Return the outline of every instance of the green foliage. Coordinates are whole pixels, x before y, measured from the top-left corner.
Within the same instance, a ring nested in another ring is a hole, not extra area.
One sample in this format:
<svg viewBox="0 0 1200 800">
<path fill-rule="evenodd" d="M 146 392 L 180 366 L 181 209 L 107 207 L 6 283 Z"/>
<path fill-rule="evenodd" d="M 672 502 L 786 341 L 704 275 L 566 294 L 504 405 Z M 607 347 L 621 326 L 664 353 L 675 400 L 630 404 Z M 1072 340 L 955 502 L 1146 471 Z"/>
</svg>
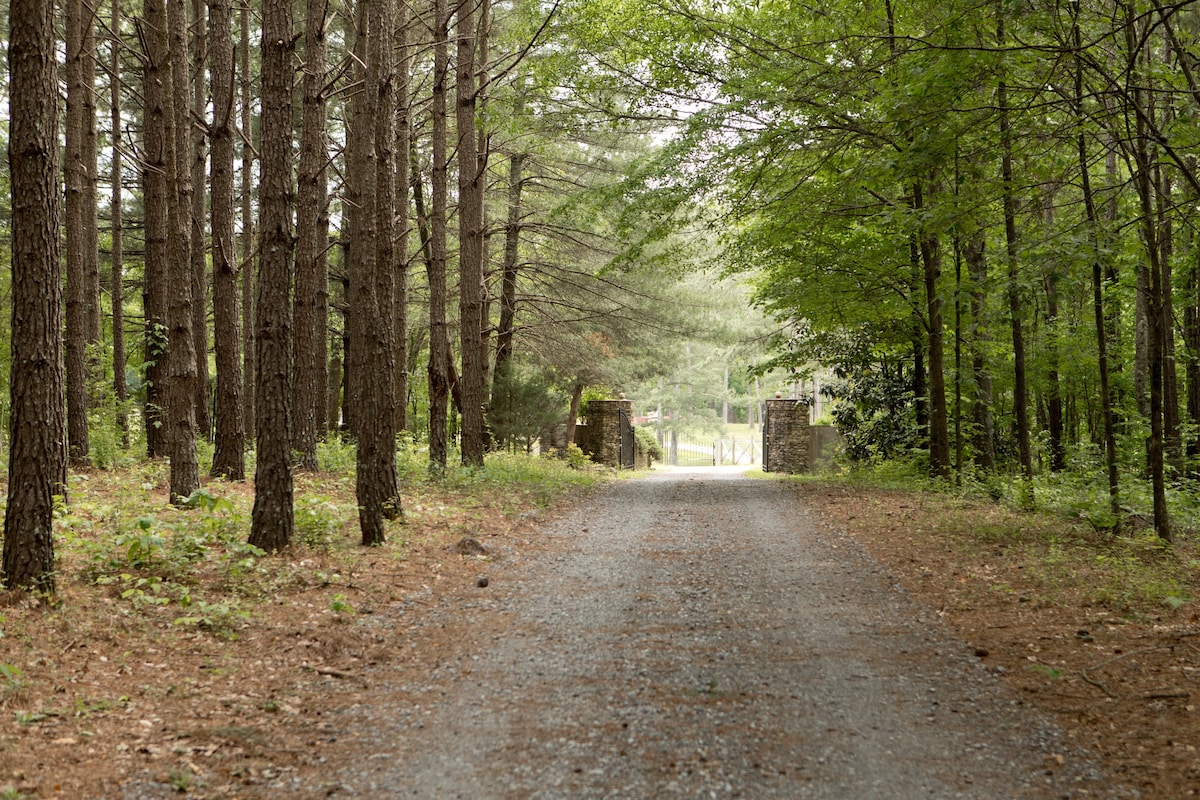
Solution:
<svg viewBox="0 0 1200 800">
<path fill-rule="evenodd" d="M 327 552 L 333 547 L 335 537 L 345 532 L 346 523 L 341 511 L 330 499 L 309 495 L 297 498 L 294 508 L 294 530 L 297 540 L 306 547 L 323 552 Z"/>
<path fill-rule="evenodd" d="M 650 428 L 644 427 L 634 427 L 634 433 L 639 447 L 646 453 L 647 453 L 652 461 L 661 461 L 665 458 L 665 454 L 661 447 L 655 434 Z"/>
<path fill-rule="evenodd" d="M 348 599 L 345 594 L 339 593 L 334 595 L 330 602 L 329 609 L 337 614 L 354 614 L 354 607 Z"/>
<path fill-rule="evenodd" d="M 13 665 L 5 663 L 0 663 L 0 687 L 5 695 L 17 692 L 24 686 L 23 675 L 22 671 L 17 667 Z"/>
<path fill-rule="evenodd" d="M 188 613 L 173 620 L 174 624 L 181 627 L 202 629 L 220 638 L 231 640 L 237 638 L 237 631 L 250 617 L 249 612 L 241 608 L 236 601 L 207 602 L 199 599 L 193 599 L 189 596 L 187 602 L 180 604 Z"/>
<path fill-rule="evenodd" d="M 552 377 L 543 371 L 523 363 L 510 362 L 495 378 L 489 420 L 493 435 L 501 445 L 521 443 L 526 453 L 531 452 L 535 441 L 548 438 L 555 425 L 564 424 L 568 406 L 568 397 L 557 388 Z"/>
</svg>

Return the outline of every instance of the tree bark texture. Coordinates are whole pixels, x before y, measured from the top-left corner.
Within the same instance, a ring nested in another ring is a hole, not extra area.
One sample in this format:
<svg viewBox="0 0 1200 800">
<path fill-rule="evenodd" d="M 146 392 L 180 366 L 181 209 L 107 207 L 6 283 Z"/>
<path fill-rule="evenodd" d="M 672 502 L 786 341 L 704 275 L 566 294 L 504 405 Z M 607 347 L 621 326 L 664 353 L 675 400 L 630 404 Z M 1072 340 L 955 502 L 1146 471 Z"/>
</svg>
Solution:
<svg viewBox="0 0 1200 800">
<path fill-rule="evenodd" d="M 9 455 L 8 490 L 0 571 L 0 587 L 54 592 L 55 570 L 52 526 L 54 498 L 66 492 L 66 437 L 62 321 L 58 104 L 46 100 L 58 96 L 54 3 L 47 0 L 13 0 L 10 4 L 8 54 L 10 119 L 8 149 L 12 194 L 12 250 L 11 441 Z"/>
<path fill-rule="evenodd" d="M 166 5 L 170 59 L 170 87 L 164 105 L 171 132 L 167 144 L 167 176 L 172 185 L 167 191 L 170 240 L 167 319 L 168 330 L 165 422 L 170 465 L 170 496 L 175 503 L 185 501 L 200 486 L 196 441 L 195 386 L 197 379 L 193 331 L 192 285 L 194 280 L 191 256 L 191 202 L 194 191 L 191 182 L 191 95 L 189 83 L 187 36 L 187 7 L 179 1 Z M 148 3 L 159 3 L 163 0 L 148 0 Z"/>
<path fill-rule="evenodd" d="M 449 338 L 446 314 L 447 137 L 448 13 L 446 0 L 434 0 L 434 55 L 431 112 L 432 141 L 430 239 L 430 258 L 427 265 L 429 296 L 430 353 L 428 365 L 430 413 L 429 422 L 429 468 L 432 475 L 444 475 L 447 465 L 447 430 L 450 383 Z"/>
<path fill-rule="evenodd" d="M 327 210 L 327 147 L 325 85 L 327 79 L 325 31 L 328 0 L 307 0 L 304 51 L 302 127 L 297 185 L 297 222 L 295 309 L 295 449 L 298 469 L 314 472 L 317 468 L 317 441 L 325 404 L 324 379 L 327 367 L 322 351 L 327 329 L 326 319 L 328 270 L 327 257 L 329 221 Z"/>
<path fill-rule="evenodd" d="M 257 412 L 257 463 L 250 543 L 267 551 L 277 551 L 290 544 L 294 526 L 291 445 L 291 402 L 292 310 L 290 294 L 294 242 L 291 226 L 292 202 L 292 108 L 291 95 L 294 46 L 290 0 L 265 0 L 263 6 L 262 57 L 262 141 L 259 189 L 260 209 L 259 219 L 260 237 L 255 340 L 257 356 L 256 406 Z"/>
<path fill-rule="evenodd" d="M 242 383 L 241 322 L 239 316 L 238 277 L 239 271 L 235 227 L 235 193 L 234 178 L 235 156 L 234 52 L 232 36 L 232 0 L 210 0 L 208 21 L 213 111 L 210 172 L 214 344 L 216 365 L 215 432 L 211 475 L 237 481 L 245 480 L 245 433 Z"/>
<path fill-rule="evenodd" d="M 143 70 L 143 106 L 142 189 L 144 204 L 144 233 L 145 243 L 143 284 L 145 388 L 146 392 L 145 419 L 148 456 L 153 459 L 167 456 L 165 397 L 167 369 L 167 345 L 168 265 L 170 257 L 168 203 L 169 182 L 167 165 L 169 130 L 166 102 L 170 84 L 166 29 L 165 8 L 160 0 L 144 4 L 139 26 L 145 47 Z"/>
<path fill-rule="evenodd" d="M 458 0 L 456 15 L 456 116 L 459 212 L 459 318 L 461 362 L 460 387 L 462 426 L 461 451 L 462 463 L 467 466 L 482 466 L 485 447 L 484 424 L 485 381 L 482 339 L 483 325 L 483 174 L 479 171 L 476 120 L 476 33 L 475 0 Z"/>
<path fill-rule="evenodd" d="M 258 240 L 254 215 L 254 172 L 257 156 L 253 143 L 253 78 L 250 61 L 250 4 L 242 4 L 240 14 L 239 60 L 241 183 L 240 189 L 241 209 L 241 257 L 239 270 L 241 281 L 243 383 L 242 387 L 243 419 L 247 439 L 254 439 L 256 435 L 256 389 L 257 371 L 255 365 L 255 267 L 257 260 Z"/>
<path fill-rule="evenodd" d="M 65 204 L 66 272 L 65 351 L 68 445 L 69 464 L 79 467 L 89 464 L 87 348 L 90 328 L 89 319 L 88 240 L 86 220 L 89 214 L 87 185 L 90 179 L 85 161 L 85 97 L 90 98 L 92 87 L 85 84 L 84 62 L 90 58 L 84 47 L 84 27 L 90 23 L 92 15 L 85 13 L 83 0 L 65 0 L 66 98 L 64 170 L 66 190 Z"/>
<path fill-rule="evenodd" d="M 110 206 L 111 228 L 111 271 L 113 378 L 114 393 L 116 401 L 115 418 L 124 445 L 128 444 L 128 420 L 126 406 L 128 399 L 128 385 L 126 379 L 126 349 L 124 325 L 124 263 L 123 199 L 122 117 L 121 77 L 122 71 L 121 46 L 113 46 L 111 57 L 110 101 L 112 150 L 111 171 L 112 198 Z M 122 18 L 120 1 L 114 0 L 111 5 L 111 29 L 116 36 L 121 29 Z"/>
<path fill-rule="evenodd" d="M 194 404 L 197 434 L 211 441 L 213 434 L 213 420 L 208 351 L 208 276 L 206 214 L 206 172 L 208 153 L 204 126 L 187 120 L 190 135 L 191 185 L 190 232 L 192 318 L 191 324 L 196 371 Z M 191 119 L 204 120 L 207 101 L 204 77 L 207 58 L 206 13 L 206 0 L 192 0 L 191 31 L 192 72 Z"/>
</svg>

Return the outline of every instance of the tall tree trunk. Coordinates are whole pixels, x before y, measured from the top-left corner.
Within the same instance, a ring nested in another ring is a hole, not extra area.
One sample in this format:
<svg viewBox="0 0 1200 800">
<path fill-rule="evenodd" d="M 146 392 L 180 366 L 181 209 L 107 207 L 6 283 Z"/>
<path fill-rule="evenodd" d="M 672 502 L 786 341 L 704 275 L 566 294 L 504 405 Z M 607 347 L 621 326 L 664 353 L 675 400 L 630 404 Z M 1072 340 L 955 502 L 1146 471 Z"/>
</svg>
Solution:
<svg viewBox="0 0 1200 800">
<path fill-rule="evenodd" d="M 430 353 L 428 366 L 430 410 L 429 451 L 429 471 L 436 476 L 444 475 L 447 464 L 447 425 L 450 384 L 449 337 L 445 312 L 446 300 L 447 150 L 447 127 L 448 19 L 447 0 L 434 0 L 434 57 L 431 107 L 432 137 L 430 247 L 431 256 L 427 268 L 429 295 Z"/>
<path fill-rule="evenodd" d="M 187 37 L 188 24 L 186 7 L 182 3 L 172 2 L 166 6 L 170 55 L 170 90 L 166 95 L 171 134 L 168 138 L 167 176 L 175 183 L 168 193 L 168 212 L 171 241 L 171 257 L 168 272 L 169 285 L 166 408 L 167 444 L 170 463 L 170 497 L 176 504 L 185 500 L 200 486 L 196 441 L 195 386 L 197 379 L 193 332 L 192 299 L 193 274 L 191 256 L 191 201 L 193 194 L 191 179 L 191 121 Z"/>
<path fill-rule="evenodd" d="M 408 427 L 407 409 L 409 390 L 409 367 L 407 358 L 409 241 L 410 232 L 409 175 L 411 171 L 412 127 L 412 83 L 411 79 L 412 61 L 410 50 L 410 29 L 413 23 L 409 3 L 397 3 L 395 48 L 398 54 L 396 77 L 395 183 L 394 190 L 396 200 L 394 318 L 395 365 L 394 380 L 394 430 L 403 433 Z"/>
<path fill-rule="evenodd" d="M 1145 89 L 1135 75 L 1134 86 L 1130 99 L 1134 106 L 1136 125 L 1132 145 L 1135 170 L 1133 180 L 1137 189 L 1148 282 L 1146 305 L 1148 325 L 1147 356 L 1148 366 L 1150 433 L 1147 443 L 1147 463 L 1152 485 L 1155 532 L 1165 541 L 1171 541 L 1172 534 L 1166 501 L 1164 460 L 1163 379 L 1163 292 L 1157 222 L 1154 203 L 1154 172 L 1156 161 L 1147 130 L 1146 119 L 1149 109 Z M 1144 53 L 1141 49 L 1141 39 L 1136 30 L 1136 12 L 1131 1 L 1124 5 L 1126 47 L 1131 60 L 1143 61 Z"/>
<path fill-rule="evenodd" d="M 1073 37 L 1076 50 L 1074 98 L 1074 109 L 1078 126 L 1077 145 L 1081 188 L 1083 195 L 1091 249 L 1091 273 L 1093 316 L 1095 327 L 1100 387 L 1100 403 L 1104 437 L 1106 469 L 1111 513 L 1113 517 L 1114 533 L 1120 530 L 1120 497 L 1113 401 L 1110 380 L 1108 318 L 1104 301 L 1104 283 L 1099 219 L 1091 184 L 1084 119 L 1083 98 L 1081 32 L 1077 20 L 1073 25 Z"/>
<path fill-rule="evenodd" d="M 941 245 L 938 237 L 932 230 L 921 230 L 919 238 L 928 324 L 929 382 L 929 441 L 931 474 L 937 477 L 949 477 L 951 469 L 948 427 L 948 411 L 946 401 L 944 359 L 944 335 L 943 304 L 939 289 L 941 270 Z M 918 181 L 913 187 L 915 207 L 920 211 L 925 211 L 923 185 Z"/>
<path fill-rule="evenodd" d="M 459 299 L 461 368 L 460 387 L 462 426 L 461 455 L 463 465 L 482 466 L 485 447 L 483 416 L 484 396 L 484 362 L 481 338 L 483 329 L 483 176 L 478 167 L 478 146 L 476 124 L 476 37 L 475 0 L 458 0 L 456 16 L 457 66 L 456 86 L 459 223 L 459 266 L 460 284 Z"/>
<path fill-rule="evenodd" d="M 85 2 L 83 32 L 83 84 L 88 90 L 83 98 L 83 153 L 84 169 L 87 179 L 84 184 L 84 215 L 87 297 L 87 338 L 90 350 L 87 355 L 89 384 L 98 381 L 101 371 L 100 347 L 102 340 L 101 305 L 101 285 L 99 251 L 98 188 L 99 183 L 97 114 L 95 89 L 97 60 L 96 33 L 99 8 Z"/>
<path fill-rule="evenodd" d="M 324 92 L 326 80 L 325 26 L 328 6 L 327 0 L 308 0 L 306 13 L 302 127 L 298 175 L 295 310 L 295 449 L 298 469 L 312 471 L 317 469 L 318 418 L 324 418 L 325 393 L 322 389 L 326 366 L 324 356 L 319 352 L 325 339 L 327 320 L 321 313 L 320 287 L 328 281 L 327 250 L 328 246 L 326 112 Z"/>
<path fill-rule="evenodd" d="M 209 0 L 209 29 L 213 107 L 211 167 L 211 195 L 214 343 L 216 362 L 216 391 L 215 444 L 211 474 L 240 482 L 245 478 L 245 434 L 242 380 L 241 331 L 238 298 L 238 261 L 235 236 L 235 213 L 234 180 L 235 152 L 234 53 L 232 35 L 232 0 Z"/>
<path fill-rule="evenodd" d="M 1049 436 L 1049 466 L 1051 471 L 1060 472 L 1066 468 L 1066 450 L 1064 442 L 1063 407 L 1059 369 L 1059 276 L 1057 263 L 1051 258 L 1044 279 L 1046 305 L 1045 316 L 1047 351 L 1046 398 L 1047 428 Z M 1045 223 L 1049 229 L 1054 224 L 1054 194 L 1052 190 L 1045 198 L 1044 211 Z"/>
<path fill-rule="evenodd" d="M 191 139 L 191 183 L 193 190 L 191 201 L 192 319 L 193 344 L 196 362 L 195 401 L 197 432 L 205 439 L 212 440 L 213 429 L 208 350 L 208 288 L 206 237 L 206 170 L 208 154 L 206 150 L 205 128 L 198 124 L 189 124 Z M 206 0 L 192 0 L 192 67 L 193 71 L 191 116 L 197 120 L 204 119 L 207 102 L 204 77 L 207 57 L 206 16 Z"/>
<path fill-rule="evenodd" d="M 90 25 L 91 15 L 85 12 L 83 0 L 67 0 L 65 4 L 66 92 L 65 160 L 66 271 L 65 350 L 68 456 L 72 466 L 84 466 L 89 463 L 87 346 L 89 337 L 89 300 L 87 215 L 87 186 L 90 179 L 85 161 L 85 97 L 91 97 L 92 87 L 84 83 L 84 62 L 90 58 L 84 47 L 84 26 Z"/>
<path fill-rule="evenodd" d="M 511 155 L 509 161 L 508 190 L 508 205 L 505 228 L 505 240 L 502 264 L 500 311 L 496 337 L 496 349 L 493 373 L 492 406 L 497 402 L 496 392 L 504 378 L 513 354 L 513 346 L 520 261 L 520 236 L 522 225 L 522 195 L 524 183 L 523 174 L 526 154 L 519 152 Z"/>
<path fill-rule="evenodd" d="M 1016 224 L 1016 201 L 1013 188 L 1012 135 L 1010 127 L 1006 77 L 1002 74 L 997 87 L 997 99 L 1001 153 L 1001 170 L 1008 285 L 1008 301 L 1011 321 L 1014 373 L 1014 409 L 1019 462 L 1023 476 L 1027 481 L 1033 478 L 1033 470 L 1028 411 L 1028 397 L 1023 326 L 1023 305 L 1021 299 L 1019 261 Z M 997 3 L 997 41 L 1000 47 L 1007 46 L 1003 10 Z"/>
<path fill-rule="evenodd" d="M 143 101 L 142 190 L 144 210 L 144 274 L 143 278 L 144 350 L 146 405 L 144 415 L 148 456 L 155 459 L 167 456 L 165 401 L 167 346 L 168 264 L 170 260 L 167 161 L 169 130 L 166 102 L 169 86 L 169 63 L 165 35 L 166 23 L 163 3 L 145 3 L 139 26 L 146 49 L 143 71 Z"/>
<path fill-rule="evenodd" d="M 243 382 L 242 393 L 245 434 L 248 439 L 255 439 L 257 429 L 255 343 L 255 281 L 258 239 L 253 211 L 254 162 L 257 156 L 253 144 L 253 102 L 252 91 L 253 79 L 250 62 L 250 26 L 251 4 L 245 3 L 240 10 L 239 70 L 240 80 L 241 198 L 241 257 L 239 269 L 241 280 Z"/>
<path fill-rule="evenodd" d="M 391 39 L 391 3 L 387 0 L 360 0 L 356 10 L 355 62 L 366 67 L 360 71 L 363 89 L 355 98 L 349 145 L 351 227 L 350 272 L 350 361 L 355 404 L 352 414 L 356 444 L 356 492 L 363 545 L 377 545 L 385 542 L 384 519 L 397 516 L 400 507 L 394 467 L 394 410 L 390 391 L 394 369 L 389 323 L 394 312 L 391 275 L 394 242 L 392 230 L 394 179 L 390 148 L 394 147 Z"/>
<path fill-rule="evenodd" d="M 920 309 L 919 293 L 923 291 L 924 273 L 921 258 L 921 245 L 918 233 L 909 235 L 910 283 L 908 290 L 912 296 L 911 343 L 913 358 L 912 385 L 915 420 L 918 438 L 927 445 L 929 439 L 929 409 L 926 358 L 926 324 Z"/>
<path fill-rule="evenodd" d="M 376 253 L 373 280 L 376 324 L 372 333 L 374 340 L 371 355 L 376 384 L 372 400 L 377 409 L 375 417 L 379 422 L 374 431 L 376 442 L 372 468 L 383 500 L 382 512 L 389 520 L 400 517 L 400 497 L 395 465 L 395 382 L 396 362 L 404 356 L 395 338 L 395 274 L 398 268 L 396 245 L 396 112 L 397 106 L 395 49 L 393 44 L 395 29 L 395 13 L 393 0 L 376 0 L 373 9 L 378 35 L 371 38 L 373 64 L 376 74 L 373 82 L 376 87 L 374 145 L 377 156 L 375 178 Z M 383 539 L 367 541 L 364 536 L 364 544 L 379 544 Z"/>
<path fill-rule="evenodd" d="M 262 42 L 262 141 L 259 192 L 259 218 L 260 236 L 256 318 L 257 379 L 255 392 L 257 413 L 255 497 L 252 513 L 250 543 L 267 551 L 278 551 L 290 543 L 294 524 L 293 501 L 293 479 L 291 467 L 292 395 L 290 360 L 292 355 L 292 320 L 290 292 L 294 241 L 291 225 L 292 209 L 292 102 L 291 98 L 294 39 L 290 0 L 264 0 Z"/>
<path fill-rule="evenodd" d="M 976 465 L 985 470 L 992 470 L 995 465 L 995 443 L 992 404 L 992 377 L 986 354 L 990 348 L 989 317 L 987 306 L 988 286 L 985 231 L 978 227 L 969 235 L 964 251 L 970 282 L 969 299 L 972 322 L 972 371 L 973 377 L 972 420 L 974 428 L 972 444 Z"/>
<path fill-rule="evenodd" d="M 1160 330 L 1163 367 L 1163 400 L 1165 457 L 1178 474 L 1183 473 L 1183 439 L 1179 408 L 1178 376 L 1176 367 L 1175 318 L 1172 293 L 1173 279 L 1172 261 L 1174 246 L 1174 232 L 1170 216 L 1172 203 L 1172 181 L 1161 165 L 1156 168 L 1159 178 L 1154 183 L 1161 189 L 1156 193 L 1160 254 L 1159 258 L 1161 297 L 1161 321 Z"/>
<path fill-rule="evenodd" d="M 119 41 L 112 46 L 110 69 L 111 140 L 112 144 L 111 173 L 112 198 L 110 206 L 111 228 L 111 280 L 112 318 L 113 380 L 116 409 L 115 421 L 121 433 L 123 446 L 128 444 L 128 420 L 126 406 L 128 399 L 128 385 L 126 379 L 126 350 L 124 325 L 123 228 L 123 182 L 121 94 L 121 47 Z M 119 39 L 122 21 L 120 0 L 111 0 L 111 29 L 115 38 Z"/>
<path fill-rule="evenodd" d="M 54 34 L 54 3 L 41 0 L 12 0 L 10 6 L 8 52 L 10 115 L 8 149 L 12 196 L 12 288 L 9 471 L 0 574 L 0 586 L 54 592 L 55 572 L 52 522 L 55 496 L 66 495 L 66 468 L 60 260 L 60 210 L 58 106 L 46 99 L 58 97 L 57 61 Z"/>
</svg>

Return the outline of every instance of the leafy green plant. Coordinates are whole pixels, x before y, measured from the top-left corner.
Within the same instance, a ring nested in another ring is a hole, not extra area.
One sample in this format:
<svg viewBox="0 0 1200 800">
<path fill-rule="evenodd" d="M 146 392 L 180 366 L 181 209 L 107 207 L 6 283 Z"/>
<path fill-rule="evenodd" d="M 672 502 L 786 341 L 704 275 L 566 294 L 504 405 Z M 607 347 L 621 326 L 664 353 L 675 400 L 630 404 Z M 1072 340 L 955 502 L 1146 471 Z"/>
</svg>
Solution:
<svg viewBox="0 0 1200 800">
<path fill-rule="evenodd" d="M 348 599 L 344 594 L 339 593 L 334 595 L 330 603 L 330 610 L 339 614 L 345 613 L 349 614 L 354 612 L 354 608 Z"/>
<path fill-rule="evenodd" d="M 17 667 L 13 665 L 5 663 L 0 663 L 0 683 L 3 687 L 5 693 L 14 693 L 20 690 L 24 685 L 22 671 Z"/>
<path fill-rule="evenodd" d="M 189 613 L 174 620 L 174 624 L 181 627 L 202 629 L 221 638 L 232 639 L 236 638 L 236 631 L 250 617 L 249 612 L 243 609 L 234 601 L 211 602 L 195 599 L 189 599 L 186 606 Z"/>
<path fill-rule="evenodd" d="M 295 505 L 294 516 L 295 535 L 300 543 L 315 550 L 326 552 L 331 548 L 335 536 L 344 530 L 346 524 L 340 518 L 340 509 L 326 498 L 307 496 L 298 500 Z"/>
<path fill-rule="evenodd" d="M 136 530 L 120 534 L 113 542 L 119 548 L 126 548 L 125 561 L 130 567 L 145 568 L 153 566 L 161 557 L 164 549 L 165 541 L 158 532 L 159 522 L 154 516 L 143 516 L 137 520 Z"/>
</svg>

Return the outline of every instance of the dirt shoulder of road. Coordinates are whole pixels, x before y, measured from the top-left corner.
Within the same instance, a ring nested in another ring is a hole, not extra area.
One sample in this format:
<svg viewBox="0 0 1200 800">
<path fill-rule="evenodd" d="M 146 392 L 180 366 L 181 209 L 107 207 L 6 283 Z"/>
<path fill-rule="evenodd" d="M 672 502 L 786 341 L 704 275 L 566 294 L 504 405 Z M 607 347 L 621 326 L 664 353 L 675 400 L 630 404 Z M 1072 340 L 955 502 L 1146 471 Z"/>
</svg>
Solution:
<svg viewBox="0 0 1200 800">
<path fill-rule="evenodd" d="M 242 619 L 228 572 L 197 572 L 191 593 L 210 602 L 193 604 L 188 616 L 232 623 L 224 633 L 201 621 L 182 625 L 178 602 L 158 606 L 149 585 L 138 595 L 138 570 L 111 586 L 64 579 L 59 602 L 50 608 L 28 600 L 0 606 L 0 798 L 187 797 L 210 798 L 259 797 L 299 773 L 320 773 L 334 743 L 330 710 L 371 702 L 370 667 L 399 659 L 403 648 L 419 642 L 424 662 L 436 664 L 456 650 L 461 630 L 422 625 L 426 610 L 479 595 L 482 581 L 556 546 L 539 533 L 555 510 L 513 497 L 454 498 L 428 494 L 409 505 L 409 522 L 386 548 L 371 551 L 301 548 L 268 564 L 274 601 L 245 603 L 255 613 Z M 932 494 L 868 489 L 833 483 L 798 482 L 794 489 L 821 523 L 853 535 L 918 600 L 933 610 L 1031 705 L 1055 714 L 1074 741 L 1094 751 L 1111 774 L 1153 798 L 1185 798 L 1200 795 L 1200 685 L 1200 619 L 1193 599 L 1200 560 L 1195 543 L 1184 542 L 1167 553 L 1138 538 L 1111 543 L 1086 527 Z M 392 627 L 358 624 L 395 603 L 406 611 Z M 104 497 L 119 494 L 122 476 L 90 478 Z M 454 547 L 467 534 L 485 544 L 489 554 L 459 553 Z M 226 492 L 239 508 L 248 507 L 248 489 L 232 487 Z M 64 575 L 77 576 L 88 565 L 65 559 Z M 112 524 L 96 507 L 96 530 Z M 133 795 L 121 789 L 132 777 L 141 788 Z"/>
<path fill-rule="evenodd" d="M 1114 540 L 1080 523 L 929 493 L 850 487 L 836 482 L 798 482 L 797 491 L 825 525 L 851 534 L 890 571 L 911 596 L 931 609 L 975 650 L 977 656 L 1017 691 L 1023 702 L 1054 715 L 1072 740 L 1096 753 L 1110 775 L 1153 798 L 1188 798 L 1200 795 L 1200 603 L 1193 597 L 1200 582 L 1200 564 L 1194 539 L 1164 550 L 1145 534 Z"/>
</svg>

